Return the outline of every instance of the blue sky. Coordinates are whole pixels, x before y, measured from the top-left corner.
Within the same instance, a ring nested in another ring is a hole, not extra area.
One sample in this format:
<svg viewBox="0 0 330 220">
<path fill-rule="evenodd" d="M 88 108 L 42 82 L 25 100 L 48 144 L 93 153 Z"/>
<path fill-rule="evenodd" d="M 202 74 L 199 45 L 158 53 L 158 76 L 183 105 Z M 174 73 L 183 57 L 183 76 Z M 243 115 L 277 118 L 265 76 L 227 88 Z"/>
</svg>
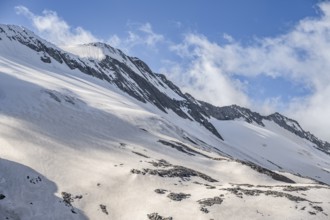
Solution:
<svg viewBox="0 0 330 220">
<path fill-rule="evenodd" d="M 185 0 L 177 1 L 173 0 L 163 1 L 139 1 L 117 0 L 104 1 L 96 0 L 91 3 L 90 1 L 66 1 L 68 2 L 37 0 L 31 1 L 1 0 L 0 18 L 3 23 L 18 23 L 22 25 L 30 26 L 29 22 L 22 17 L 18 17 L 13 8 L 18 5 L 23 5 L 30 9 L 34 13 L 39 14 L 46 9 L 55 11 L 73 27 L 82 26 L 96 35 L 105 39 L 113 34 L 123 35 L 127 30 L 127 23 L 132 22 L 144 23 L 148 22 L 151 23 L 156 32 L 165 33 L 174 40 L 179 40 L 182 31 L 196 31 L 204 34 L 212 40 L 217 40 L 224 33 L 228 33 L 236 39 L 243 40 L 248 40 L 253 36 L 260 36 L 258 37 L 271 36 L 283 32 L 292 26 L 299 20 L 307 16 L 312 16 L 316 15 L 315 4 L 320 1 L 314 0 L 266 0 L 211 0 L 207 1 L 199 0 Z M 182 30 L 178 31 L 175 24 L 179 21 L 182 25 Z"/>
<path fill-rule="evenodd" d="M 132 0 L 102 1 L 54 1 L 36 0 L 32 1 L 0 0 L 0 23 L 23 25 L 62 48 L 67 44 L 86 43 L 92 41 L 103 41 L 145 61 L 154 71 L 164 73 L 184 90 L 203 100 L 219 105 L 239 104 L 264 113 L 279 111 L 297 119 L 306 127 L 330 141 L 328 134 L 330 105 L 327 100 L 330 95 L 330 56 L 328 52 L 330 48 L 330 5 L 329 1 L 307 0 L 186 0 L 176 1 L 172 0 L 162 1 L 148 0 L 136 1 Z"/>
</svg>

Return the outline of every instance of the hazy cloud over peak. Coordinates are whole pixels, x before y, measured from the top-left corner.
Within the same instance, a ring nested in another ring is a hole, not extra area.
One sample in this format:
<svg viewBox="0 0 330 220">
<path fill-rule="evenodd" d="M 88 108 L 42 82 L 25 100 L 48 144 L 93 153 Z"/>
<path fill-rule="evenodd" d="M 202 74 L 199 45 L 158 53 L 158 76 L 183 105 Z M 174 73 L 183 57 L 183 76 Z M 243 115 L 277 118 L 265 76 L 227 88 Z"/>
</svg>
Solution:
<svg viewBox="0 0 330 220">
<path fill-rule="evenodd" d="M 15 9 L 17 14 L 23 15 L 32 21 L 33 26 L 35 27 L 39 34 L 51 42 L 59 46 L 65 46 L 101 41 L 101 40 L 94 36 L 88 31 L 80 27 L 73 28 L 68 25 L 66 21 L 59 17 L 56 12 L 48 10 L 44 10 L 41 15 L 36 15 L 27 8 L 23 6 L 16 6 Z"/>
</svg>

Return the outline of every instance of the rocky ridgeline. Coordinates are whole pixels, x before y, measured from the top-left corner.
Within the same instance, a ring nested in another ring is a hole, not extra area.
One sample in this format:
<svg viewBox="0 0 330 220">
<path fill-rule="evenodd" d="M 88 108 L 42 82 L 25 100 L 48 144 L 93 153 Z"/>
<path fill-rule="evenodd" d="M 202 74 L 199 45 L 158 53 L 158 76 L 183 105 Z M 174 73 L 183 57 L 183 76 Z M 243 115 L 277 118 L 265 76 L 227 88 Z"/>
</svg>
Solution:
<svg viewBox="0 0 330 220">
<path fill-rule="evenodd" d="M 257 124 L 261 126 L 265 126 L 263 122 L 265 120 L 272 121 L 281 127 L 300 137 L 310 141 L 315 144 L 318 149 L 330 155 L 330 143 L 321 140 L 309 132 L 304 130 L 299 124 L 298 122 L 285 116 L 284 116 L 277 112 L 273 114 L 266 116 L 260 115 L 259 113 L 251 111 L 250 109 L 241 107 L 236 105 L 227 106 L 221 107 L 217 107 L 210 104 L 206 102 L 200 101 L 201 107 L 208 115 L 213 117 L 219 120 L 228 120 L 243 119 L 249 123 L 253 123 Z"/>
<path fill-rule="evenodd" d="M 173 220 L 173 218 L 171 217 L 163 217 L 157 213 L 150 213 L 152 214 L 148 214 L 147 216 L 149 220 Z"/>
<path fill-rule="evenodd" d="M 247 166 L 248 166 L 254 170 L 258 172 L 266 175 L 270 177 L 275 180 L 287 183 L 295 183 L 294 181 L 287 177 L 283 175 L 281 175 L 268 169 L 262 167 L 255 164 L 251 162 L 246 161 L 236 160 L 238 162 Z"/>
<path fill-rule="evenodd" d="M 167 161 L 163 160 L 159 160 L 158 162 L 152 161 L 154 162 L 150 162 L 156 167 L 164 167 L 168 169 L 155 169 L 145 168 L 141 170 L 136 169 L 132 169 L 131 172 L 132 174 L 151 175 L 162 177 L 173 178 L 180 178 L 185 181 L 190 181 L 191 176 L 192 177 L 198 177 L 205 180 L 209 182 L 218 182 L 218 181 L 207 175 L 202 173 L 186 167 L 169 164 Z"/>
</svg>

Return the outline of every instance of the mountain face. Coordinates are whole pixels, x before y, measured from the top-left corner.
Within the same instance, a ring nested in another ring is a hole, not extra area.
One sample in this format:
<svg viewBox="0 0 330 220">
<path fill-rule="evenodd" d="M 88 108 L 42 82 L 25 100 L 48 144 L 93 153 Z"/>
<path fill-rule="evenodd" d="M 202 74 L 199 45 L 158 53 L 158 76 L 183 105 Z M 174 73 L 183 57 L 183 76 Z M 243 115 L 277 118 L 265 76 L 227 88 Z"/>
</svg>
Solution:
<svg viewBox="0 0 330 220">
<path fill-rule="evenodd" d="M 282 218 L 299 219 L 327 219 L 330 212 L 330 187 L 330 144 L 319 139 L 302 128 L 298 122 L 277 113 L 266 116 L 236 105 L 217 107 L 185 94 L 162 74 L 155 73 L 140 59 L 126 55 L 121 51 L 103 43 L 93 43 L 69 47 L 64 50 L 44 40 L 25 28 L 11 25 L 0 25 L 0 219 L 224 219 L 262 219 L 268 216 L 274 219 Z M 278 209 L 269 209 L 268 204 Z"/>
<path fill-rule="evenodd" d="M 127 56 L 119 50 L 115 49 L 108 45 L 101 43 L 94 43 L 84 46 L 89 47 L 95 47 L 101 50 L 105 57 L 100 61 L 90 59 L 86 60 L 65 52 L 39 38 L 29 31 L 13 26 L 0 27 L 0 32 L 10 40 L 15 40 L 37 52 L 41 53 L 40 59 L 45 63 L 57 62 L 66 64 L 70 69 L 77 69 L 84 73 L 112 83 L 125 92 L 136 99 L 144 103 L 148 102 L 151 103 L 164 112 L 171 110 L 181 117 L 192 120 L 192 119 L 200 123 L 215 135 L 221 139 L 221 136 L 213 126 L 207 119 L 208 116 L 203 114 L 202 109 L 196 104 L 192 102 L 172 83 L 163 75 L 153 73 L 145 63 L 137 58 Z M 184 108 L 188 109 L 188 113 L 183 111 Z"/>
<path fill-rule="evenodd" d="M 329 154 L 330 150 L 330 144 L 327 142 L 321 140 L 309 132 L 302 129 L 298 122 L 292 119 L 288 118 L 284 116 L 279 113 L 275 113 L 267 116 L 263 116 L 256 112 L 252 112 L 251 110 L 236 105 L 221 107 L 216 107 L 208 103 L 200 101 L 202 105 L 203 110 L 210 116 L 215 118 L 219 120 L 229 120 L 242 119 L 249 123 L 255 123 L 261 126 L 265 127 L 263 120 L 271 121 L 288 131 L 315 144 L 316 148 L 328 154 Z"/>
</svg>

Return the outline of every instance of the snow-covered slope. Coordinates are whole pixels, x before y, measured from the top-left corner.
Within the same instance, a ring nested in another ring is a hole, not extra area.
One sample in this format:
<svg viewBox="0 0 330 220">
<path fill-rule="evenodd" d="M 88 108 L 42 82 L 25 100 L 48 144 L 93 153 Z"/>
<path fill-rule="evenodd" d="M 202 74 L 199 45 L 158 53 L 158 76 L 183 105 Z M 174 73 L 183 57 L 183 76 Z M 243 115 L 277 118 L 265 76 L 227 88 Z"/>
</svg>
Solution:
<svg viewBox="0 0 330 220">
<path fill-rule="evenodd" d="M 316 180 L 330 184 L 330 156 L 314 147 L 315 143 L 296 135 L 272 120 L 262 119 L 263 125 L 236 118 L 232 120 L 219 120 L 207 111 L 203 103 L 182 92 L 162 75 L 153 73 L 140 59 L 129 57 L 107 45 L 98 43 L 80 46 L 69 54 L 21 27 L 0 25 L 0 219 L 176 219 L 328 219 L 330 212 L 330 189 Z M 72 53 L 82 53 L 80 58 Z"/>
</svg>

